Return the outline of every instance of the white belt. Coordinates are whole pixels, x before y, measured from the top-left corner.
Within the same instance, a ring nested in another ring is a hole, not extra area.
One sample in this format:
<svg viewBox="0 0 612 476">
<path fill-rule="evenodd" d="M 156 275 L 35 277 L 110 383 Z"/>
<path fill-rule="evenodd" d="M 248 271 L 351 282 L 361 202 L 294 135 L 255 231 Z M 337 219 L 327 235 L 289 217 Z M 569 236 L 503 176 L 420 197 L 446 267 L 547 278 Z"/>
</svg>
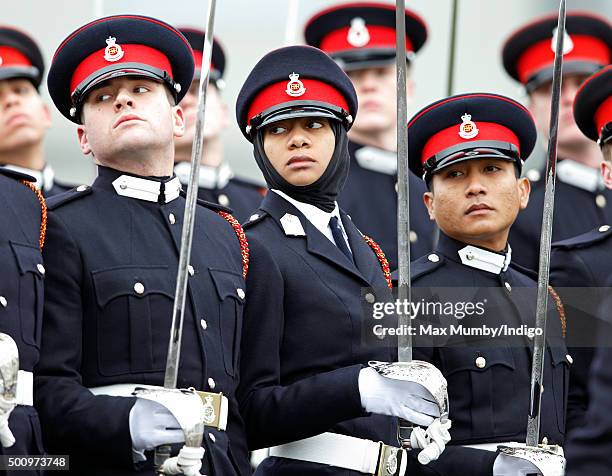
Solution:
<svg viewBox="0 0 612 476">
<path fill-rule="evenodd" d="M 18 405 L 22 405 L 33 406 L 33 373 L 28 371 L 19 370 L 17 378 L 16 399 Z"/>
<path fill-rule="evenodd" d="M 388 475 L 403 475 L 406 468 L 406 455 L 404 450 L 386 445 L 380 442 L 327 432 L 316 436 L 269 448 L 270 456 L 279 457 L 327 465 L 356 471 L 367 474 L 383 476 Z"/>
<path fill-rule="evenodd" d="M 201 391 L 197 391 L 204 403 L 205 407 L 212 405 L 216 417 L 214 421 L 210 423 L 203 422 L 205 427 L 212 427 L 224 431 L 226 430 L 228 417 L 228 398 L 220 393 L 214 393 Z M 159 388 L 158 386 L 139 384 L 125 383 L 89 388 L 94 395 L 101 395 L 122 396 L 127 397 L 131 396 L 136 388 L 148 388 L 152 389 Z"/>
</svg>

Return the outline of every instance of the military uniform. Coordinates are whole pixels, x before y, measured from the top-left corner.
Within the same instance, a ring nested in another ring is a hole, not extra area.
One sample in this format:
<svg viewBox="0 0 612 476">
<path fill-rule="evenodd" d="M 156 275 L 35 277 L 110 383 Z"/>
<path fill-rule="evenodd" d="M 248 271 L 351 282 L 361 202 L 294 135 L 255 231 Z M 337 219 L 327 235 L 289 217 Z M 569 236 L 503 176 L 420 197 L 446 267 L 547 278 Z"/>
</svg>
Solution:
<svg viewBox="0 0 612 476">
<path fill-rule="evenodd" d="M 241 223 L 247 220 L 253 211 L 257 209 L 267 189 L 264 185 L 243 178 L 237 177 L 227 163 L 223 163 L 217 167 L 201 165 L 198 180 L 199 187 L 198 195 L 200 199 L 231 208 L 233 214 Z M 216 37 L 213 41 L 211 57 L 210 82 L 220 91 L 224 90 L 225 84 L 223 77 L 226 65 L 226 54 Z M 202 60 L 205 32 L 196 28 L 180 27 L 179 30 L 189 42 L 194 52 L 195 66 L 194 79 L 199 80 L 201 76 Z M 175 167 L 175 172 L 183 184 L 187 184 L 189 180 L 190 162 L 178 162 Z"/>
<path fill-rule="evenodd" d="M 50 270 L 45 285 L 43 344 L 35 381 L 36 403 L 51 453 L 69 454 L 72 474 L 154 474 L 152 454 L 142 455 L 133 442 L 132 411 L 143 399 L 121 395 L 125 386 L 163 385 L 174 300 L 185 203 L 177 177 L 143 177 L 100 166 L 93 186 L 82 186 L 50 200 L 45 256 Z M 219 400 L 227 399 L 227 431 L 206 425 L 202 445 L 205 449 L 201 472 L 218 475 L 249 474 L 249 469 L 243 425 L 234 394 L 238 382 L 239 342 L 245 294 L 244 275 L 248 261 L 247 246 L 238 223 L 223 208 L 202 201 L 195 209 L 195 224 L 188 279 L 177 386 L 216 393 Z M 164 82 L 178 104 L 193 79 L 193 53 L 186 40 L 175 28 L 156 19 L 134 15 L 117 15 L 94 21 L 73 32 L 58 48 L 47 80 L 51 96 L 62 115 L 79 124 L 83 97 L 103 80 L 133 74 Z"/>
<path fill-rule="evenodd" d="M 33 170 L 7 164 L 2 166 L 5 168 L 29 175 L 35 179 L 34 183 L 41 191 L 45 198 L 65 192 L 75 187 L 55 180 L 55 173 L 52 167 L 47 164 L 42 171 Z"/>
<path fill-rule="evenodd" d="M 604 188 L 597 168 L 591 168 L 565 157 L 559 157 L 555 194 L 554 217 L 552 240 L 558 241 L 570 238 L 612 221 L 612 193 Z M 504 67 L 509 75 L 524 85 L 528 93 L 552 80 L 557 20 L 557 14 L 539 18 L 512 33 L 505 43 L 502 54 Z M 593 73 L 612 62 L 612 28 L 608 19 L 584 12 L 568 12 L 566 22 L 567 36 L 564 41 L 563 75 L 587 75 Z M 510 232 L 510 242 L 515 250 L 521 250 L 516 262 L 537 272 L 539 263 L 539 246 L 545 188 L 545 179 L 536 169 L 526 173 L 532 184 L 529 206 L 520 213 Z"/>
<path fill-rule="evenodd" d="M 495 251 L 459 241 L 442 232 L 435 252 L 414 262 L 412 266 L 413 300 L 465 306 L 470 303 L 483 311 L 460 315 L 454 310 L 448 314 L 441 312 L 421 313 L 424 321 L 450 330 L 438 336 L 420 332 L 415 339 L 414 357 L 431 362 L 443 371 L 448 383 L 452 440 L 445 452 L 429 467 L 442 475 L 491 475 L 503 456 L 495 453 L 498 443 L 524 442 L 530 405 L 530 388 L 534 332 L 505 332 L 504 328 L 535 328 L 537 288 L 535 274 L 513 263 L 512 247 L 508 246 L 502 251 Z M 489 183 L 479 176 L 463 178 L 474 169 L 451 168 L 457 163 L 480 158 L 483 167 L 502 161 L 511 162 L 520 175 L 523 155 L 529 155 L 536 142 L 536 127 L 526 108 L 510 98 L 490 93 L 465 93 L 441 100 L 425 107 L 410 120 L 408 126 L 410 168 L 417 175 L 422 175 L 426 181 L 432 181 L 438 172 L 443 179 L 453 180 L 453 171 L 457 170 L 457 195 L 458 207 L 479 203 L 491 205 L 487 198 L 495 193 L 495 182 Z M 549 299 L 544 367 L 540 438 L 546 437 L 549 443 L 563 444 L 566 428 L 566 411 L 570 361 L 564 340 L 565 322 L 562 304 L 553 292 Z M 497 337 L 482 333 L 486 329 L 502 329 Z M 454 324 L 468 330 L 452 334 Z M 450 192 L 445 191 L 445 200 L 450 200 Z"/>
<path fill-rule="evenodd" d="M 306 24 L 304 34 L 307 44 L 320 48 L 327 53 L 346 71 L 382 67 L 395 63 L 395 7 L 383 4 L 348 3 L 331 7 L 315 14 Z M 375 239 L 386 253 L 392 269 L 397 268 L 397 162 L 396 153 L 365 145 L 351 142 L 349 148 L 351 163 L 347 180 L 339 199 L 339 204 L 351 217 L 354 222 L 362 231 Z M 411 256 L 413 260 L 431 251 L 434 243 L 435 225 L 429 220 L 422 196 L 426 189 L 422 181 L 410 173 L 410 199 Z M 412 61 L 427 39 L 427 29 L 423 20 L 411 10 L 405 12 L 407 38 L 406 42 L 407 61 Z"/>
<path fill-rule="evenodd" d="M 45 274 L 41 252 L 41 221 L 44 225 L 41 211 L 42 199 L 20 181 L 25 180 L 31 182 L 33 178 L 0 167 L 0 201 L 2 208 L 0 215 L 0 254 L 2 265 L 2 278 L 0 282 L 0 332 L 7 334 L 16 341 L 19 354 L 18 405 L 12 412 L 9 418 L 9 427 L 17 441 L 9 448 L 0 447 L 0 455 L 41 455 L 45 453 L 42 441 L 39 419 L 32 401 L 32 372 L 39 359 L 42 319 L 42 307 L 44 299 L 43 281 Z M 11 474 L 40 474 L 36 471 L 19 471 Z M 0 474 L 8 474 L 1 470 Z"/>
</svg>

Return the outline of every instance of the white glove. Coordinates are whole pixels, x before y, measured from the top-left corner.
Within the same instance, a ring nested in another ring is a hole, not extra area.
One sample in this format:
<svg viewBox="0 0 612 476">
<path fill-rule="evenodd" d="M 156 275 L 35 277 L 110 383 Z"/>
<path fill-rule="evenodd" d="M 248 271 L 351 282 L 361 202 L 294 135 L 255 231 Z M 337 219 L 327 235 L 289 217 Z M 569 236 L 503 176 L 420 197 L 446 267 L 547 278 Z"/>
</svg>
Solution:
<svg viewBox="0 0 612 476">
<path fill-rule="evenodd" d="M 536 474 L 546 476 L 563 476 L 565 473 L 565 465 L 566 461 L 562 454 L 562 450 L 559 446 L 557 451 L 541 448 L 528 448 L 523 444 L 517 444 L 517 446 L 511 448 L 509 452 L 501 451 L 498 455 L 494 463 L 493 472 L 493 476 L 525 476 L 531 474 Z"/>
<path fill-rule="evenodd" d="M 194 448 L 194 447 L 183 446 L 180 451 L 177 457 L 173 457 L 166 460 L 160 468 L 160 473 L 167 475 L 172 475 L 183 474 L 187 476 L 201 476 L 199 471 L 202 465 L 202 459 L 205 451 L 203 447 Z"/>
<path fill-rule="evenodd" d="M 366 412 L 398 417 L 418 425 L 427 426 L 433 423 L 434 419 L 441 417 L 441 410 L 435 399 L 425 387 L 413 381 L 395 379 L 382 376 L 373 368 L 369 367 L 361 370 L 358 379 L 358 384 L 362 406 Z M 445 387 L 446 383 L 441 373 L 437 371 L 440 376 L 431 374 L 431 378 L 442 379 Z"/>
<path fill-rule="evenodd" d="M 9 427 L 8 422 L 11 412 L 15 408 L 16 404 L 16 400 L 13 399 L 9 400 L 6 399 L 0 395 L 0 446 L 6 448 L 10 447 L 15 443 L 15 439 Z"/>
<path fill-rule="evenodd" d="M 423 449 L 418 455 L 418 460 L 421 464 L 425 465 L 433 461 L 437 460 L 444 450 L 446 445 L 451 439 L 449 431 L 451 425 L 451 421 L 446 419 L 443 423 L 440 418 L 436 418 L 432 424 L 426 429 L 419 427 L 413 428 L 411 435 L 411 445 L 413 449 Z"/>
<path fill-rule="evenodd" d="M 175 417 L 162 405 L 154 401 L 138 398 L 130 411 L 129 418 L 129 425 L 133 448 L 135 452 L 141 453 L 145 450 L 151 450 L 158 446 L 167 444 L 180 443 L 185 441 L 185 437 L 184 432 Z"/>
</svg>

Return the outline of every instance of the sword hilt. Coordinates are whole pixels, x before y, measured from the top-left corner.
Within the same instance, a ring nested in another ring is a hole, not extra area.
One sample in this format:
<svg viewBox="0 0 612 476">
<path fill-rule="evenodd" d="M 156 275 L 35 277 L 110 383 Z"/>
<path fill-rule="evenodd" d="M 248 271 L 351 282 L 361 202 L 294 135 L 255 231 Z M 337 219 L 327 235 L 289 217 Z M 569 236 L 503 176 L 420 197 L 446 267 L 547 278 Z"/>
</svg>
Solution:
<svg viewBox="0 0 612 476">
<path fill-rule="evenodd" d="M 411 449 L 411 436 L 414 426 L 409 422 L 403 419 L 399 419 L 397 430 L 397 437 L 399 445 L 403 449 Z"/>
</svg>

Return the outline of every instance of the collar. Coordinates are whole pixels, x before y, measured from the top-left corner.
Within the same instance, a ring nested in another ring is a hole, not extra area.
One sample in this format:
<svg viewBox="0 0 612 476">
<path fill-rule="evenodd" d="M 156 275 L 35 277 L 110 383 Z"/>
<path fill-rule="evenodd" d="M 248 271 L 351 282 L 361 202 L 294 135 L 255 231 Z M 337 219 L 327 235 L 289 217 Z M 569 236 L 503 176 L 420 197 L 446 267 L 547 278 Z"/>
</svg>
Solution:
<svg viewBox="0 0 612 476">
<path fill-rule="evenodd" d="M 22 167 L 14 165 L 9 164 L 3 166 L 7 169 L 23 173 L 30 176 L 35 178 L 34 184 L 38 189 L 46 192 L 50 191 L 53 187 L 54 183 L 54 178 L 55 174 L 51 166 L 47 164 L 42 171 Z"/>
<path fill-rule="evenodd" d="M 506 252 L 496 252 L 480 247 L 463 243 L 453 239 L 440 232 L 440 238 L 437 249 L 441 253 L 457 262 L 457 255 L 460 263 L 466 266 L 482 270 L 494 274 L 499 274 L 506 271 L 510 265 L 512 252 L 510 245 L 508 244 Z"/>
<path fill-rule="evenodd" d="M 200 188 L 215 190 L 216 189 L 223 189 L 234 175 L 229 165 L 224 163 L 217 167 L 215 167 L 204 165 L 200 165 L 198 183 Z M 175 164 L 174 171 L 176 175 L 182 184 L 188 185 L 191 167 L 191 162 L 179 162 Z"/>
<path fill-rule="evenodd" d="M 569 159 L 564 159 L 558 162 L 556 170 L 557 176 L 563 182 L 576 187 L 593 193 L 603 188 L 603 180 L 599 171 L 599 170 Z"/>
<path fill-rule="evenodd" d="M 365 169 L 388 175 L 395 175 L 397 172 L 397 156 L 396 152 L 392 152 L 371 146 L 363 146 L 356 149 L 353 154 L 356 161 L 359 166 Z"/>
<path fill-rule="evenodd" d="M 104 187 L 112 187 L 118 195 L 156 203 L 168 203 L 179 197 L 181 189 L 181 184 L 177 177 L 167 178 L 146 177 L 130 174 L 104 166 L 98 166 L 98 176 L 93 185 L 101 185 Z"/>
<path fill-rule="evenodd" d="M 331 235 L 329 231 L 329 222 L 332 216 L 335 216 L 340 219 L 339 208 L 336 202 L 333 212 L 326 212 L 313 205 L 304 203 L 296 200 L 292 198 L 282 191 L 275 189 L 270 190 L 282 197 L 298 209 L 318 230 L 326 236 Z"/>
</svg>

